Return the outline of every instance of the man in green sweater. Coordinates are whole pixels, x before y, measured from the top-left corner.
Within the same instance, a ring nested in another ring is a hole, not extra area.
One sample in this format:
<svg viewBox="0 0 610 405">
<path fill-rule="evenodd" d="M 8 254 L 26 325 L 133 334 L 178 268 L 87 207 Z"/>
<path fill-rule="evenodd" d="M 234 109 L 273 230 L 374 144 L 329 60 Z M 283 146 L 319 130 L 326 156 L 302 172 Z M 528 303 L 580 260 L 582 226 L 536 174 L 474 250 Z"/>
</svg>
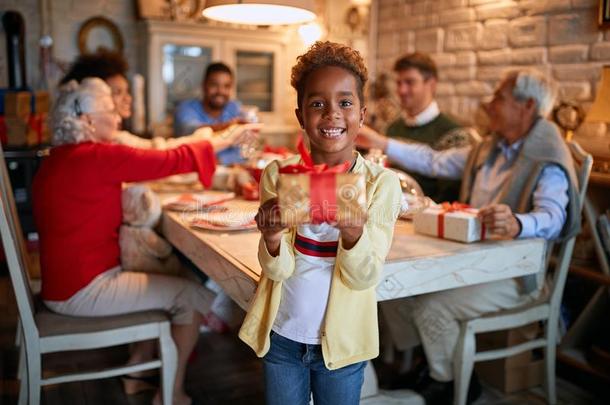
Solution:
<svg viewBox="0 0 610 405">
<path fill-rule="evenodd" d="M 435 99 L 435 94 L 438 77 L 436 63 L 426 54 L 415 52 L 404 56 L 397 60 L 394 66 L 396 81 L 396 90 L 402 109 L 400 117 L 390 124 L 386 132 L 387 136 L 404 141 L 424 143 L 436 150 L 442 150 L 451 147 L 467 146 L 471 143 L 467 132 L 461 129 L 460 125 L 446 114 L 440 112 L 438 105 Z M 409 173 L 421 186 L 425 194 L 437 202 L 457 200 L 461 182 L 453 180 L 441 180 L 419 174 Z M 362 131 L 374 131 L 370 128 L 365 127 Z"/>
</svg>

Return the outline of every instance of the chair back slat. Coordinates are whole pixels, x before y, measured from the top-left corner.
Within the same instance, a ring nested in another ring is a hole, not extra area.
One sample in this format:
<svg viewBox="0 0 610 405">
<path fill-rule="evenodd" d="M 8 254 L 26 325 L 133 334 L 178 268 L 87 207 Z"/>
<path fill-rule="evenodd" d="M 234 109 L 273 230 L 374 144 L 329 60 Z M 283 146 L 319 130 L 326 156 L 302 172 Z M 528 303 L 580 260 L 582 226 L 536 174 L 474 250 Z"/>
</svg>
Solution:
<svg viewBox="0 0 610 405">
<path fill-rule="evenodd" d="M 0 195 L 1 199 L 0 210 L 0 230 L 12 284 L 15 294 L 21 322 L 26 336 L 38 335 L 34 320 L 34 304 L 28 271 L 29 267 L 29 259 L 17 211 L 2 147 L 0 145 Z"/>
<path fill-rule="evenodd" d="M 556 264 L 551 285 L 550 296 L 551 309 L 558 311 L 562 296 L 575 242 L 576 236 L 570 238 L 561 242 L 558 251 L 556 258 Z M 571 141 L 567 143 L 573 158 L 577 175 L 579 199 L 578 198 L 579 208 L 578 213 L 582 212 L 592 166 L 593 162 L 592 156 L 581 148 L 576 142 Z"/>
</svg>

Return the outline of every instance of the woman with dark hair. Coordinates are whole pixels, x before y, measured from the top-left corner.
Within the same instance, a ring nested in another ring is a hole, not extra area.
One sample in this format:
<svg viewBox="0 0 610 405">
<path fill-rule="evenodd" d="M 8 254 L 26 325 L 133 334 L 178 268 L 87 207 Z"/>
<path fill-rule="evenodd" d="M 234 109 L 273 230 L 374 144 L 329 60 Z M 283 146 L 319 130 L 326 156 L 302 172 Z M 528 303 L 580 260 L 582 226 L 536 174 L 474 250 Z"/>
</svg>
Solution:
<svg viewBox="0 0 610 405">
<path fill-rule="evenodd" d="M 117 112 L 123 121 L 127 119 L 132 115 L 131 109 L 132 97 L 129 91 L 129 85 L 126 76 L 128 68 L 128 64 L 124 57 L 119 53 L 102 49 L 93 54 L 85 54 L 80 56 L 72 65 L 66 76 L 62 79 L 60 84 L 65 84 L 72 80 L 79 82 L 88 77 L 97 77 L 105 81 L 111 90 L 112 96 Z"/>
</svg>

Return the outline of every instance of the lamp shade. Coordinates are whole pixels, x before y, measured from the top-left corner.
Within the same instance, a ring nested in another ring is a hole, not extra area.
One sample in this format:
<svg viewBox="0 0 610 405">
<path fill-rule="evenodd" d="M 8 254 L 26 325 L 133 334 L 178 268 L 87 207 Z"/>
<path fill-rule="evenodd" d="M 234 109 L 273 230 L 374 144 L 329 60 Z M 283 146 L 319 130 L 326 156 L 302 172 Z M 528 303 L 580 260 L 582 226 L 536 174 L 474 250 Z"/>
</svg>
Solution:
<svg viewBox="0 0 610 405">
<path fill-rule="evenodd" d="M 258 25 L 273 25 L 296 24 L 304 23 L 312 21 L 316 18 L 313 1 L 309 0 L 287 0 L 283 1 L 275 0 L 270 0 L 266 1 L 260 0 L 207 0 L 206 5 L 203 11 L 203 16 L 210 19 L 230 23 Z"/>
<path fill-rule="evenodd" d="M 587 115 L 586 120 L 588 122 L 610 122 L 610 66 L 605 66 L 603 67 L 601 84 L 597 92 L 596 98 Z"/>
</svg>

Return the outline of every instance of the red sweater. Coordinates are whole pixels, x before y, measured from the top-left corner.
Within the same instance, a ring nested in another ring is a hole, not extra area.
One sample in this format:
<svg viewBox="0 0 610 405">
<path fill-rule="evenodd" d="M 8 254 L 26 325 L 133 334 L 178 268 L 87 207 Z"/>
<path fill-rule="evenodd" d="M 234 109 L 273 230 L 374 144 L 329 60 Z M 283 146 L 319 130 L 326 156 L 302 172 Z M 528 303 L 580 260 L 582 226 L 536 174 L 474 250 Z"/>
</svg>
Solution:
<svg viewBox="0 0 610 405">
<path fill-rule="evenodd" d="M 42 281 L 42 299 L 47 300 L 66 300 L 91 282 L 97 275 L 120 264 L 118 233 L 122 220 L 121 193 L 122 183 L 149 180 L 186 172 L 197 171 L 203 184 L 209 187 L 215 167 L 214 153 L 210 144 L 204 141 L 165 151 L 136 149 L 125 146 L 90 142 L 73 145 L 63 145 L 52 149 L 50 156 L 43 161 L 33 183 L 33 209 L 40 242 Z"/>
</svg>

